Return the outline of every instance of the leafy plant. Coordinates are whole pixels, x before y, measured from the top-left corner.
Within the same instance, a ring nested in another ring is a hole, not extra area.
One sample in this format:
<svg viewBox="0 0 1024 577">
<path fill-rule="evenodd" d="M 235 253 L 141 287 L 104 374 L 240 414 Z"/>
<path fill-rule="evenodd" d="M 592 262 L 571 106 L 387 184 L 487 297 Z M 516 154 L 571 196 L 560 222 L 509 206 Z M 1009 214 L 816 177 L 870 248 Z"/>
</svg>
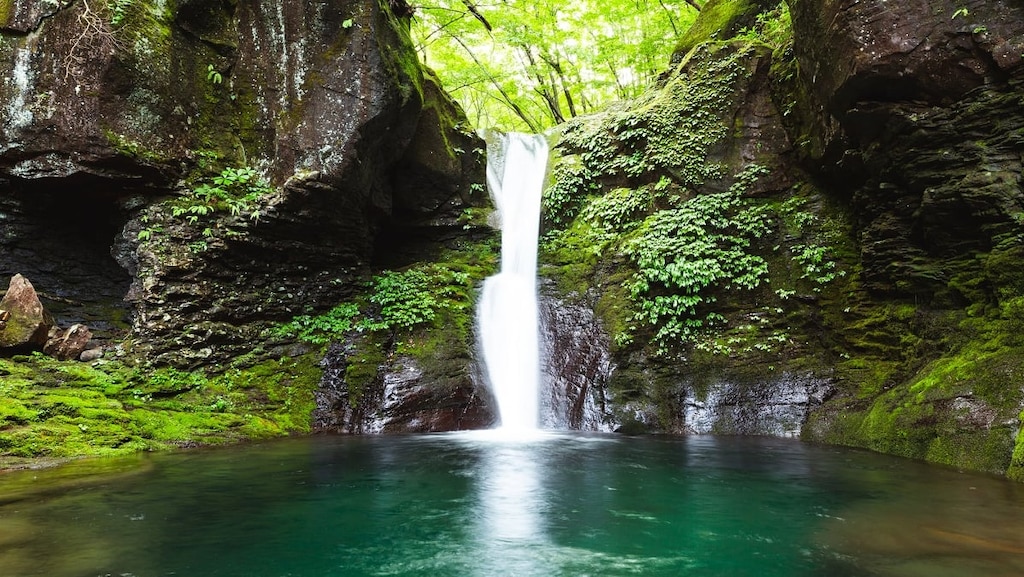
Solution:
<svg viewBox="0 0 1024 577">
<path fill-rule="evenodd" d="M 789 10 L 787 4 L 781 2 L 778 8 L 758 15 L 754 26 L 741 30 L 736 37 L 752 41 L 760 42 L 769 46 L 775 51 L 785 47 L 791 43 L 793 36 Z"/>
<path fill-rule="evenodd" d="M 189 223 L 197 223 L 200 217 L 206 216 L 218 211 L 228 211 L 233 215 L 247 213 L 250 219 L 258 221 L 261 215 L 258 207 L 260 199 L 273 191 L 268 181 L 250 167 L 236 168 L 228 167 L 209 181 L 201 184 L 172 208 L 172 215 L 176 217 L 184 216 Z"/>
<path fill-rule="evenodd" d="M 124 23 L 128 11 L 134 0 L 107 0 L 107 7 L 110 13 L 109 19 L 112 27 L 117 27 Z"/>
<path fill-rule="evenodd" d="M 825 246 L 809 244 L 798 244 L 793 246 L 794 253 L 793 258 L 802 268 L 801 278 L 808 279 L 815 283 L 813 290 L 818 293 L 823 286 L 840 277 L 845 275 L 844 271 L 838 269 L 837 263 L 828 257 L 829 250 Z"/>
<path fill-rule="evenodd" d="M 379 307 L 379 321 L 368 323 L 367 327 L 373 330 L 396 328 L 409 328 L 415 325 L 433 320 L 440 304 L 431 287 L 430 279 L 423 270 L 413 269 L 402 272 L 388 271 L 380 276 L 374 277 L 370 301 Z"/>
<path fill-rule="evenodd" d="M 335 307 L 326 313 L 315 316 L 304 315 L 296 317 L 289 323 L 279 328 L 276 332 L 279 336 L 295 336 L 301 340 L 314 344 L 325 344 L 333 338 L 343 335 L 354 327 L 353 320 L 359 315 L 359 307 L 356 303 L 346 302 Z"/>
<path fill-rule="evenodd" d="M 698 195 L 677 208 L 659 211 L 644 221 L 636 236 L 626 243 L 625 252 L 638 268 L 628 287 L 630 296 L 636 305 L 634 320 L 655 329 L 653 341 L 662 355 L 680 343 L 693 343 L 706 328 L 723 323 L 725 319 L 721 314 L 706 310 L 706 306 L 714 302 L 713 290 L 754 289 L 767 279 L 768 265 L 764 258 L 754 253 L 751 248 L 755 241 L 768 233 L 771 227 L 767 209 L 742 197 L 743 190 L 766 169 L 754 164 L 741 174 L 734 186 L 724 193 Z"/>
<path fill-rule="evenodd" d="M 466 310 L 473 305 L 472 288 L 479 276 L 452 265 L 433 263 L 402 271 L 386 271 L 372 278 L 367 287 L 368 297 L 363 301 L 342 303 L 323 314 L 314 316 L 306 315 L 299 316 L 274 331 L 280 337 L 294 337 L 313 344 L 324 344 L 333 340 L 340 340 L 350 331 L 403 331 L 435 321 L 443 310 Z"/>
<path fill-rule="evenodd" d="M 222 74 L 216 70 L 213 64 L 208 64 L 207 71 L 206 79 L 214 84 L 221 84 L 223 80 Z"/>
</svg>

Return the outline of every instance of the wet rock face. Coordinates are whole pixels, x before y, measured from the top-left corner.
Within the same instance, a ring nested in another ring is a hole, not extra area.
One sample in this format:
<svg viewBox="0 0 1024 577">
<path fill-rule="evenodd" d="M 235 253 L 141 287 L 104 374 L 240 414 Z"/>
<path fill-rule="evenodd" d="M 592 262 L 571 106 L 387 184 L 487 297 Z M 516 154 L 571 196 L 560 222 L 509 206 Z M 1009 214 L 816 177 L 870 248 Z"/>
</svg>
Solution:
<svg viewBox="0 0 1024 577">
<path fill-rule="evenodd" d="M 706 383 L 690 375 L 686 365 L 655 368 L 640 362 L 629 368 L 647 373 L 641 379 L 663 380 L 663 390 L 670 392 L 667 399 L 615 399 L 608 388 L 616 370 L 611 354 L 609 338 L 590 306 L 583 303 L 571 303 L 553 296 L 549 282 L 540 301 L 543 358 L 542 425 L 547 428 L 592 431 L 619 431 L 630 433 L 661 431 L 689 434 L 715 434 L 799 437 L 809 415 L 834 393 L 835 387 L 829 380 L 806 374 L 785 373 L 774 377 L 766 367 L 762 379 L 740 382 L 720 378 Z"/>
<path fill-rule="evenodd" d="M 614 369 L 609 348 L 609 338 L 596 317 L 592 308 L 583 304 L 576 304 L 557 298 L 548 287 L 539 301 L 541 324 L 541 426 L 545 428 L 593 431 L 612 431 L 618 426 L 611 412 L 612 401 L 606 386 Z"/>
<path fill-rule="evenodd" d="M 0 64 L 12 72 L 0 84 L 0 248 L 15 250 L 17 263 L 0 262 L 0 274 L 16 265 L 45 282 L 47 294 L 75 293 L 74 286 L 92 286 L 97 298 L 76 294 L 61 297 L 73 303 L 63 320 L 127 330 L 124 300 L 131 306 L 130 327 L 142 352 L 158 361 L 184 366 L 215 362 L 250 350 L 264 327 L 347 298 L 379 255 L 383 237 L 401 236 L 411 229 L 428 242 L 458 233 L 457 218 L 465 207 L 487 204 L 486 197 L 471 185 L 483 180 L 482 165 L 454 149 L 471 151 L 482 144 L 460 124 L 461 111 L 419 67 L 404 22 L 377 1 L 331 0 L 274 2 L 185 0 L 172 5 L 154 0 L 136 0 L 118 16 L 96 0 L 60 3 L 13 0 L 0 15 Z M 217 212 L 193 224 L 172 213 L 172 203 L 228 167 L 250 166 L 269 179 L 274 192 L 259 199 L 258 217 Z M 51 255 L 78 252 L 77 233 L 97 229 L 102 232 L 86 244 L 88 255 L 68 257 L 69 268 Z M 41 236 L 39 230 L 71 231 Z"/>
<path fill-rule="evenodd" d="M 378 368 L 376 377 L 370 383 L 360 383 L 358 394 L 354 394 L 346 377 L 349 362 L 358 362 L 349 357 L 342 345 L 332 344 L 323 362 L 324 372 L 320 387 L 316 394 L 316 409 L 313 415 L 313 431 L 355 434 L 401 433 L 418 433 L 481 429 L 491 427 L 496 420 L 493 401 L 487 393 L 468 378 L 451 379 L 446 383 L 436 375 L 426 371 L 411 357 L 399 357 L 385 362 Z"/>
<path fill-rule="evenodd" d="M 683 400 L 683 428 L 685 432 L 696 434 L 720 434 L 763 435 L 779 437 L 799 437 L 810 412 L 822 404 L 834 391 L 834 387 L 826 380 L 812 377 L 784 374 L 780 378 L 746 385 L 723 382 L 715 382 L 701 392 L 688 389 Z"/>
</svg>

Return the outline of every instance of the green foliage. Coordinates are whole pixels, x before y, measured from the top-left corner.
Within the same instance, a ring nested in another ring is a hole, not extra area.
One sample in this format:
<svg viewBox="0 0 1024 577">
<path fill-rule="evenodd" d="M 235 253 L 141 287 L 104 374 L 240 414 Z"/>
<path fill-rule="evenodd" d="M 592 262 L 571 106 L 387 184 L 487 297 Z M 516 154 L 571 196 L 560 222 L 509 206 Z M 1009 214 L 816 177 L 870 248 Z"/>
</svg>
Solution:
<svg viewBox="0 0 1024 577">
<path fill-rule="evenodd" d="M 274 331 L 278 337 L 295 338 L 315 345 L 344 339 L 348 332 L 395 332 L 406 333 L 413 328 L 434 323 L 447 311 L 470 312 L 475 301 L 474 287 L 493 270 L 494 256 L 488 250 L 482 255 L 465 256 L 453 252 L 447 262 L 424 263 L 402 271 L 385 271 L 373 277 L 367 286 L 366 297 L 353 301 L 343 302 L 321 315 L 300 315 Z M 484 259 L 483 263 L 473 261 L 478 257 Z"/>
<path fill-rule="evenodd" d="M 582 160 L 579 155 L 568 155 L 560 158 L 553 168 L 552 185 L 545 190 L 542 199 L 542 216 L 546 225 L 558 227 L 567 226 L 577 215 L 586 197 L 591 194 L 598 192 L 599 187 L 594 174 Z"/>
<path fill-rule="evenodd" d="M 254 169 L 249 167 L 237 168 L 227 167 L 220 174 L 207 181 L 201 183 L 188 195 L 174 204 L 172 208 L 172 216 L 183 217 L 190 223 L 195 224 L 200 218 L 219 211 L 227 211 L 234 215 L 246 214 L 251 220 L 258 221 L 261 215 L 259 205 L 262 198 L 274 191 L 267 180 L 259 175 Z"/>
<path fill-rule="evenodd" d="M 736 38 L 751 41 L 760 42 L 767 45 L 777 52 L 792 44 L 793 35 L 792 27 L 788 4 L 783 2 L 774 10 L 758 14 L 754 26 L 742 29 Z"/>
<path fill-rule="evenodd" d="M 373 279 L 373 289 L 368 300 L 379 308 L 379 321 L 368 323 L 368 329 L 378 330 L 410 328 L 418 324 L 433 320 L 441 303 L 432 286 L 431 280 L 445 282 L 442 278 L 431 279 L 423 270 L 413 269 L 402 272 L 387 271 Z"/>
<path fill-rule="evenodd" d="M 207 69 L 206 79 L 210 82 L 218 85 L 223 82 L 223 78 L 220 72 L 216 70 L 212 64 L 208 64 Z"/>
<path fill-rule="evenodd" d="M 814 292 L 820 292 L 821 288 L 839 277 L 845 275 L 844 271 L 839 270 L 837 262 L 828 258 L 829 248 L 825 246 L 817 245 L 796 244 L 792 248 L 794 252 L 793 258 L 802 268 L 801 278 L 808 279 L 815 283 Z"/>
<path fill-rule="evenodd" d="M 116 28 L 123 24 L 127 15 L 128 10 L 135 0 L 107 0 L 107 7 L 110 14 L 109 18 L 111 26 Z"/>
<path fill-rule="evenodd" d="M 656 329 L 653 341 L 663 355 L 678 344 L 694 343 L 705 330 L 726 320 L 721 314 L 706 309 L 715 299 L 714 292 L 757 288 L 765 279 L 769 268 L 765 259 L 751 251 L 752 245 L 771 230 L 767 209 L 742 198 L 742 192 L 753 177 L 765 171 L 755 164 L 745 171 L 730 190 L 724 193 L 700 195 L 688 200 L 678 208 L 659 211 L 645 220 L 635 236 L 625 243 L 624 250 L 638 269 L 629 286 L 630 295 L 638 307 L 634 319 Z"/>
<path fill-rule="evenodd" d="M 343 303 L 336 306 L 324 314 L 315 316 L 304 315 L 296 317 L 289 323 L 277 329 L 277 335 L 282 336 L 295 336 L 300 340 L 314 344 L 324 344 L 335 338 L 342 336 L 354 327 L 353 321 L 359 313 L 359 306 L 354 303 Z"/>
<path fill-rule="evenodd" d="M 546 0 L 530 2 L 512 1 L 493 4 L 469 4 L 455 0 L 443 0 L 418 7 L 417 17 L 413 22 L 413 35 L 425 63 L 435 70 L 448 90 L 458 99 L 476 126 L 537 132 L 581 114 L 591 113 L 612 100 L 635 97 L 662 72 L 676 38 L 690 25 L 697 13 L 689 5 L 647 1 L 578 2 L 569 3 Z"/>
</svg>

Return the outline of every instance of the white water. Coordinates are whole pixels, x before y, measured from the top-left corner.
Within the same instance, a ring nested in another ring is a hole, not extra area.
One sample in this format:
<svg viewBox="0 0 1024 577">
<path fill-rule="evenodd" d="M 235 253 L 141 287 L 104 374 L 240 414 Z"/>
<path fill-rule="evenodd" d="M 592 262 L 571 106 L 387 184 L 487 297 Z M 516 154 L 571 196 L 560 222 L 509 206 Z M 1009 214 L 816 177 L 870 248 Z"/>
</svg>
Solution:
<svg viewBox="0 0 1024 577">
<path fill-rule="evenodd" d="M 540 375 L 539 362 L 537 295 L 537 249 L 540 215 L 540 202 L 547 162 L 548 150 L 546 139 L 541 135 L 512 134 L 493 134 L 488 140 L 488 186 L 501 222 L 502 248 L 500 272 L 485 281 L 478 309 L 479 332 L 486 376 L 499 408 L 502 430 L 520 432 L 537 430 L 539 420 L 538 395 Z"/>
</svg>

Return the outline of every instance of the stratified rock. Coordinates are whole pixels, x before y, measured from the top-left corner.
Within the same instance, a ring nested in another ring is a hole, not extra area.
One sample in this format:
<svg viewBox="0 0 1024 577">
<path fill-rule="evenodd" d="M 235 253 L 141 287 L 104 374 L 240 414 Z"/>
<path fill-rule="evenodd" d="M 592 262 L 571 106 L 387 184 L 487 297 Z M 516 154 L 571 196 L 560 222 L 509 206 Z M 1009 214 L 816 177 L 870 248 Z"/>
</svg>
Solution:
<svg viewBox="0 0 1024 577">
<path fill-rule="evenodd" d="M 8 290 L 0 303 L 0 317 L 5 319 L 0 324 L 0 352 L 39 349 L 46 343 L 48 333 L 54 322 L 52 317 L 44 308 L 30 282 L 18 273 L 11 279 Z"/>
<path fill-rule="evenodd" d="M 895 2 L 884 0 L 847 1 L 843 0 L 790 0 L 795 48 L 808 89 L 817 94 L 830 112 L 840 116 L 858 103 L 909 101 L 946 105 L 958 101 L 974 88 L 1004 81 L 1024 68 L 1024 10 L 1018 2 L 1004 1 L 954 3 L 950 2 Z"/>
<path fill-rule="evenodd" d="M 67 360 L 78 359 L 86 349 L 93 335 L 89 328 L 81 324 L 75 324 L 65 330 L 55 328 L 50 330 L 50 336 L 43 348 L 43 352 L 48 355 L 61 360 Z"/>
</svg>

